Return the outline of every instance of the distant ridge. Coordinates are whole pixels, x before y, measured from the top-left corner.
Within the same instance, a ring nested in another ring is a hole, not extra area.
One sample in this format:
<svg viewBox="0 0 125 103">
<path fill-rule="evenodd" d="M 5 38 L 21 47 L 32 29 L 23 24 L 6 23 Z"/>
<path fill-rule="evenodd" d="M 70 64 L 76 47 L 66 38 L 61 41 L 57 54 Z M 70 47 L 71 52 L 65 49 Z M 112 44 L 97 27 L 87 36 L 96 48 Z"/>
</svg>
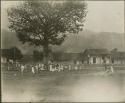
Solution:
<svg viewBox="0 0 125 103">
<path fill-rule="evenodd" d="M 118 50 L 122 51 L 124 50 L 124 46 L 123 42 L 124 44 L 123 37 L 124 39 L 124 34 L 120 33 L 104 32 L 95 32 L 87 30 L 83 31 L 78 34 L 72 34 L 67 37 L 64 43 L 60 46 L 53 46 L 52 49 L 53 51 L 70 52 L 76 53 L 81 52 L 85 51 L 84 50 L 84 49 L 89 48 L 106 48 L 110 50 L 114 48 L 118 48 Z M 39 48 L 35 48 L 32 46 L 25 45 L 21 44 L 16 36 L 16 34 L 4 29 L 1 32 L 2 42 L 2 48 L 9 48 L 13 46 L 17 46 L 23 53 L 24 54 L 32 54 L 32 51 L 36 49 L 38 49 Z M 41 50 L 43 49 L 41 48 L 40 48 Z"/>
</svg>

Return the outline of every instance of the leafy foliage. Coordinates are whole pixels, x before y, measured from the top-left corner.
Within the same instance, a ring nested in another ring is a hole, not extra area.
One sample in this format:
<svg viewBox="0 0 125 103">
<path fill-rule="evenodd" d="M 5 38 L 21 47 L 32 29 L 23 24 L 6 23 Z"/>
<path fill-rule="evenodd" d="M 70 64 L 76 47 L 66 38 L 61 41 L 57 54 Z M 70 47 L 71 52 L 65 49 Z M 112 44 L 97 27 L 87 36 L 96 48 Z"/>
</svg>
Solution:
<svg viewBox="0 0 125 103">
<path fill-rule="evenodd" d="M 27 42 L 32 45 L 41 46 L 48 46 L 49 44 L 54 45 L 59 45 L 63 42 L 65 38 L 67 33 L 77 33 L 81 30 L 84 25 L 83 24 L 85 20 L 86 12 L 87 14 L 86 7 L 87 7 L 85 2 L 76 2 L 69 1 L 61 3 L 53 2 L 49 2 L 41 1 L 43 2 L 36 1 L 38 2 L 32 1 L 29 1 L 25 2 L 16 7 L 11 7 L 13 8 L 8 9 L 8 15 L 9 23 L 10 23 L 9 27 L 11 30 L 16 32 L 19 39 L 23 43 Z"/>
<path fill-rule="evenodd" d="M 86 8 L 87 7 L 85 2 L 84 1 L 80 2 L 76 1 L 75 2 L 69 1 L 64 1 L 60 3 L 59 2 L 41 1 L 42 2 L 38 1 L 36 2 L 34 1 L 26 1 L 19 5 L 19 6 L 8 9 L 8 17 L 10 25 L 9 26 L 10 30 L 15 31 L 17 35 L 17 36 L 22 43 L 28 43 L 32 45 L 39 46 L 43 46 L 43 54 L 45 58 L 44 57 L 44 62 L 46 65 L 48 60 L 49 54 L 49 46 L 52 45 L 61 45 L 67 35 L 67 33 L 71 34 L 72 33 L 77 33 L 81 30 L 84 25 L 83 24 L 85 20 L 86 14 L 87 13 Z"/>
</svg>

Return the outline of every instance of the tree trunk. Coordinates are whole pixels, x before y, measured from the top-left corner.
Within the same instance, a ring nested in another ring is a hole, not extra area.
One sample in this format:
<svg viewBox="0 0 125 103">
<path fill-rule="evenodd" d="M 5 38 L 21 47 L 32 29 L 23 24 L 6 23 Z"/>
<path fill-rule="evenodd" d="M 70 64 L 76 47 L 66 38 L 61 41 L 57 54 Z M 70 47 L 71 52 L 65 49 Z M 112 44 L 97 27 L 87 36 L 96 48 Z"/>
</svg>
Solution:
<svg viewBox="0 0 125 103">
<path fill-rule="evenodd" d="M 49 56 L 49 46 L 47 45 L 46 44 L 43 48 L 43 62 L 45 66 L 45 69 L 48 70 L 48 66 Z"/>
</svg>

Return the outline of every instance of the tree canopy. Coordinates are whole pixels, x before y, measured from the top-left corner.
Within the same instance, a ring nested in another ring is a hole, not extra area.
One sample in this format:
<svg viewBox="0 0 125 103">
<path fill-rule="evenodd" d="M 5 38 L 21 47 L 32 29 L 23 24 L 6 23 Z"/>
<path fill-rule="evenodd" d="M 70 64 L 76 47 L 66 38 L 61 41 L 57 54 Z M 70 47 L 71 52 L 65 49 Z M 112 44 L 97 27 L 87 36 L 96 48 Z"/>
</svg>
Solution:
<svg viewBox="0 0 125 103">
<path fill-rule="evenodd" d="M 15 7 L 9 8 L 8 11 L 9 26 L 10 30 L 15 31 L 17 35 L 17 36 L 22 43 L 28 43 L 32 45 L 39 46 L 43 46 L 44 51 L 46 54 L 47 56 L 49 49 L 49 45 L 61 45 L 67 35 L 67 33 L 77 33 L 82 30 L 87 12 L 86 8 L 88 7 L 84 1 L 64 1 L 60 3 L 61 2 L 39 1 L 26 1 L 21 4 Z"/>
</svg>

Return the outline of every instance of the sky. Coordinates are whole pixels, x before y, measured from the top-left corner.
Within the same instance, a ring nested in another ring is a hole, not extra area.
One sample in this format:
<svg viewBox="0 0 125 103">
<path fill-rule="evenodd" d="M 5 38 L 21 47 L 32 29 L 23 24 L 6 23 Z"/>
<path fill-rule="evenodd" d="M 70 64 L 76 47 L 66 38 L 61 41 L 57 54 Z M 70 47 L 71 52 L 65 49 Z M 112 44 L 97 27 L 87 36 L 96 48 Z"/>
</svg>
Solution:
<svg viewBox="0 0 125 103">
<path fill-rule="evenodd" d="M 88 5 L 88 12 L 85 23 L 84 29 L 85 29 L 97 32 L 112 32 L 123 33 L 124 31 L 124 1 L 86 1 Z M 6 11 L 7 7 L 8 8 L 16 5 L 21 2 L 15 1 L 1 1 L 1 27 L 2 29 L 6 29 L 8 28 L 7 24 L 8 26 L 8 21 Z"/>
</svg>

